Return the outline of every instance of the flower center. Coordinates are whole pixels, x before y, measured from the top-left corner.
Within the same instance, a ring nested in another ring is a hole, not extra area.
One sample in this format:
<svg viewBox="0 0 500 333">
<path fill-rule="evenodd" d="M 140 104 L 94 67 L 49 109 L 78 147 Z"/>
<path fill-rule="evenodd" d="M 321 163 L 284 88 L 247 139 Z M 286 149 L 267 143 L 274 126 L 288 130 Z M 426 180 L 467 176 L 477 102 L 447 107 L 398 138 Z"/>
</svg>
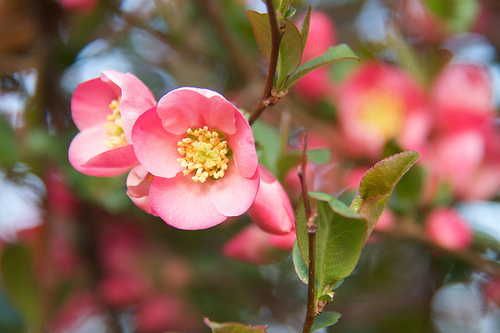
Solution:
<svg viewBox="0 0 500 333">
<path fill-rule="evenodd" d="M 119 106 L 120 98 L 117 100 L 113 100 L 109 106 L 112 114 L 107 116 L 108 122 L 105 124 L 106 134 L 108 137 L 104 142 L 105 146 L 111 149 L 117 148 L 118 147 L 125 146 L 129 144 L 126 140 L 123 130 L 121 116 Z"/>
<path fill-rule="evenodd" d="M 373 130 L 377 132 L 387 140 L 389 140 L 397 136 L 401 130 L 404 119 L 404 104 L 401 98 L 392 92 L 374 89 L 366 95 L 359 109 L 360 120 Z"/>
<path fill-rule="evenodd" d="M 227 143 L 224 139 L 224 135 L 214 131 L 208 131 L 207 126 L 195 130 L 187 129 L 187 137 L 178 142 L 178 152 L 185 157 L 176 159 L 181 165 L 187 169 L 182 172 L 186 175 L 196 170 L 195 174 L 191 179 L 196 182 L 204 183 L 208 177 L 215 179 L 222 178 L 227 170 L 228 156 L 230 149 Z"/>
</svg>

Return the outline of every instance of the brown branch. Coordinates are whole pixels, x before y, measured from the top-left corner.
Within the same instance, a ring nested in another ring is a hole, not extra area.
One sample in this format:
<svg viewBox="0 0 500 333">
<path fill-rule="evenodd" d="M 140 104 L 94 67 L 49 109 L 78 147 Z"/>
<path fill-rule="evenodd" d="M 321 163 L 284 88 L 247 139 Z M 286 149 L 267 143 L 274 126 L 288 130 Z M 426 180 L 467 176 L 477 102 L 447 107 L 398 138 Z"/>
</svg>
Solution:
<svg viewBox="0 0 500 333">
<path fill-rule="evenodd" d="M 274 95 L 273 92 L 274 81 L 276 74 L 279 52 L 279 48 L 284 30 L 278 24 L 274 7 L 272 0 L 265 0 L 266 4 L 270 23 L 271 35 L 271 52 L 269 62 L 269 66 L 263 93 L 261 98 L 250 115 L 249 120 L 250 126 L 258 118 L 267 107 L 274 104 L 279 98 Z"/>
<path fill-rule="evenodd" d="M 304 140 L 301 165 L 298 173 L 300 180 L 307 224 L 309 257 L 308 260 L 309 264 L 308 281 L 308 295 L 306 315 L 304 322 L 302 333 L 307 333 L 311 332 L 312 326 L 316 317 L 318 314 L 317 308 L 315 302 L 315 281 L 316 277 L 315 275 L 316 267 L 315 269 L 316 257 L 316 233 L 317 227 L 315 223 L 315 220 L 317 213 L 311 209 L 310 199 L 308 194 L 306 176 L 307 157 L 306 153 L 307 149 L 307 136 L 305 136 Z"/>
</svg>

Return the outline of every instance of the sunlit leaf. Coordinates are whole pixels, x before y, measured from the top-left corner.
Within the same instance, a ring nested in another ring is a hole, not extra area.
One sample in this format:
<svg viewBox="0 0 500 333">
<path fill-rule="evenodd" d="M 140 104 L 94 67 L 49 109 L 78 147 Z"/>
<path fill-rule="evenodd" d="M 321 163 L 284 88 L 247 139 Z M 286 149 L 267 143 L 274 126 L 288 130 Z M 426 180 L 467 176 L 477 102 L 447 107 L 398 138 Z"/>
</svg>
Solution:
<svg viewBox="0 0 500 333">
<path fill-rule="evenodd" d="M 312 59 L 303 64 L 294 71 L 289 77 L 284 87 L 286 89 L 292 85 L 298 80 L 312 71 L 318 68 L 338 61 L 345 60 L 359 60 L 359 59 L 350 48 L 350 47 L 345 44 L 341 44 L 336 46 L 331 47 L 322 55 L 318 57 Z"/>
<path fill-rule="evenodd" d="M 246 14 L 248 18 L 251 22 L 254 35 L 255 39 L 260 50 L 264 57 L 270 62 L 272 40 L 270 28 L 269 17 L 267 13 L 260 13 L 256 11 L 252 10 L 247 10 Z"/>
<path fill-rule="evenodd" d="M 318 315 L 315 320 L 312 327 L 311 331 L 315 331 L 324 328 L 331 326 L 337 323 L 339 319 L 341 316 L 341 314 L 334 312 L 325 311 Z"/>
<path fill-rule="evenodd" d="M 248 326 L 238 323 L 219 323 L 210 321 L 208 318 L 204 318 L 204 323 L 211 329 L 213 333 L 266 333 L 267 326 Z"/>
<path fill-rule="evenodd" d="M 407 151 L 389 157 L 379 162 L 366 172 L 361 182 L 358 193 L 354 199 L 350 207 L 364 217 L 368 222 L 368 237 L 374 227 L 387 203 L 394 188 L 402 177 L 417 161 L 420 157 L 420 153 L 413 151 Z"/>
</svg>

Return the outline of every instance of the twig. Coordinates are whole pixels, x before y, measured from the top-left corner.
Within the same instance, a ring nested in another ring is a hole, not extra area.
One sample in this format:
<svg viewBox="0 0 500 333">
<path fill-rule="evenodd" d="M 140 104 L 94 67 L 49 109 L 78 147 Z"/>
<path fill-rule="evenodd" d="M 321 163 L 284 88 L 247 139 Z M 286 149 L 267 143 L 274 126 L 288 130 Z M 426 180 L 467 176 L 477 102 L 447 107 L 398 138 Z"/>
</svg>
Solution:
<svg viewBox="0 0 500 333">
<path fill-rule="evenodd" d="M 302 333 L 307 333 L 311 332 L 312 326 L 316 317 L 318 314 L 315 302 L 315 283 L 316 275 L 315 277 L 316 247 L 316 233 L 317 227 L 315 223 L 315 220 L 317 213 L 311 209 L 310 200 L 307 188 L 306 175 L 307 157 L 306 153 L 307 149 L 307 136 L 305 136 L 304 140 L 302 156 L 302 162 L 298 173 L 300 179 L 305 212 L 307 223 L 309 259 L 308 290 L 308 295 L 306 315 L 304 322 Z"/>
<path fill-rule="evenodd" d="M 273 91 L 274 81 L 276 73 L 279 53 L 279 48 L 284 30 L 279 28 L 274 7 L 272 0 L 265 0 L 266 4 L 270 23 L 271 35 L 271 52 L 269 60 L 269 66 L 263 93 L 261 98 L 250 115 L 249 120 L 250 126 L 256 120 L 267 107 L 275 103 L 273 99 Z"/>
</svg>

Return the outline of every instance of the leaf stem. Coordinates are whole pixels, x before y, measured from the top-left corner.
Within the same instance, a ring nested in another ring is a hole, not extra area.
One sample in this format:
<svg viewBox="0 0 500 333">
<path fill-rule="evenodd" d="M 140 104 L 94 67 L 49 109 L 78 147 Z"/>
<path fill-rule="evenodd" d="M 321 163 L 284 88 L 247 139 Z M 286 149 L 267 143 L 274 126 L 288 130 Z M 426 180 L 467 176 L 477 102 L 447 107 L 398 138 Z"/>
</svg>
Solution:
<svg viewBox="0 0 500 333">
<path fill-rule="evenodd" d="M 301 165 L 298 173 L 301 182 L 302 194 L 304 205 L 307 222 L 309 259 L 308 290 L 308 295 L 306 315 L 304 322 L 302 333 L 310 333 L 315 319 L 318 314 L 315 302 L 315 288 L 316 270 L 315 266 L 316 260 L 316 233 L 317 227 L 315 223 L 315 220 L 317 213 L 311 209 L 310 199 L 308 194 L 306 178 L 307 154 L 306 156 L 307 146 L 307 137 L 305 135 L 304 140 Z"/>
<path fill-rule="evenodd" d="M 276 75 L 280 44 L 284 30 L 279 28 L 274 7 L 273 0 L 267 0 L 265 1 L 268 13 L 270 23 L 271 35 L 271 52 L 270 54 L 268 71 L 262 96 L 250 115 L 249 120 L 250 126 L 258 118 L 267 107 L 276 103 L 279 98 L 273 95 L 274 80 Z"/>
</svg>

